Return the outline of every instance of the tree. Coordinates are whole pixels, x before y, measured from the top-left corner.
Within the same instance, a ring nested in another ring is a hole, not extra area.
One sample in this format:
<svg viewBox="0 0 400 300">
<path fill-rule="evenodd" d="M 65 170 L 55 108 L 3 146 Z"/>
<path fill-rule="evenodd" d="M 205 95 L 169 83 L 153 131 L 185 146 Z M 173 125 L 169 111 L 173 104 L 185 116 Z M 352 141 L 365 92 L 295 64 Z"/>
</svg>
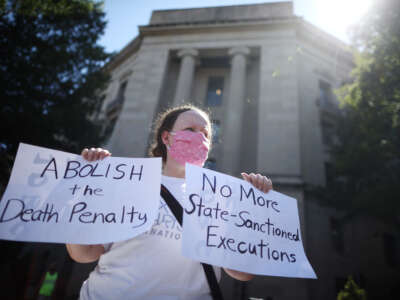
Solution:
<svg viewBox="0 0 400 300">
<path fill-rule="evenodd" d="M 94 114 L 101 104 L 100 93 L 107 85 L 108 77 L 103 66 L 111 56 L 97 43 L 105 28 L 106 22 L 101 2 L 86 0 L 9 0 L 0 2 L 0 97 L 1 101 L 0 112 L 0 187 L 8 181 L 10 169 L 19 143 L 23 142 L 78 153 L 84 146 L 97 145 L 102 141 L 101 126 L 94 121 Z"/>
<path fill-rule="evenodd" d="M 82 147 L 99 144 L 103 138 L 100 126 L 95 121 L 94 115 L 101 104 L 101 91 L 107 86 L 108 76 L 104 70 L 105 63 L 110 59 L 110 55 L 97 43 L 105 28 L 105 15 L 102 9 L 102 3 L 86 0 L 0 0 L 0 161 L 0 195 L 7 182 L 18 144 L 22 142 L 78 153 Z M 2 282 L 3 298 L 10 299 L 23 298 L 24 290 L 25 280 L 29 270 L 27 266 L 31 254 L 38 251 L 25 251 L 26 255 L 22 257 L 21 249 L 25 244 L 18 242 L 0 241 L 0 264 L 7 272 L 6 278 Z M 55 251 L 61 251 L 59 245 L 48 246 Z"/>
<path fill-rule="evenodd" d="M 367 299 L 365 290 L 362 289 L 358 287 L 358 286 L 350 276 L 348 280 L 345 285 L 343 290 L 342 290 L 338 293 L 337 300 L 365 300 Z"/>
<path fill-rule="evenodd" d="M 400 194 L 400 2 L 396 0 L 375 1 L 376 3 L 364 18 L 353 30 L 355 45 L 358 50 L 355 54 L 356 60 L 356 66 L 352 74 L 352 82 L 345 85 L 337 92 L 342 103 L 342 115 L 339 116 L 337 133 L 339 142 L 332 150 L 332 181 L 328 183 L 324 199 L 325 203 L 338 207 L 379 217 L 387 222 L 400 224 L 400 202 L 398 198 Z"/>
</svg>

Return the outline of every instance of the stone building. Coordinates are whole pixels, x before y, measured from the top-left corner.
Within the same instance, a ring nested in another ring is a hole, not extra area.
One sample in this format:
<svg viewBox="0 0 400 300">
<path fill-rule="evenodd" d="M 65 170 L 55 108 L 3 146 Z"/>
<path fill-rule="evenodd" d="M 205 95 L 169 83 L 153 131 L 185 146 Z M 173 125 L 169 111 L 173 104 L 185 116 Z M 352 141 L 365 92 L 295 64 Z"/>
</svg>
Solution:
<svg viewBox="0 0 400 300">
<path fill-rule="evenodd" d="M 159 112 L 169 106 L 190 102 L 211 111 L 214 130 L 214 143 L 207 167 L 238 177 L 240 171 L 258 172 L 271 177 L 277 190 L 298 199 L 304 247 L 319 279 L 311 280 L 259 276 L 247 284 L 234 281 L 225 276 L 221 283 L 227 299 L 246 299 L 250 297 L 279 300 L 290 299 L 335 299 L 338 289 L 342 288 L 346 277 L 352 275 L 369 286 L 379 289 L 384 283 L 380 283 L 376 272 L 388 278 L 398 274 L 398 270 L 389 268 L 383 258 L 394 247 L 381 242 L 385 227 L 377 229 L 373 220 L 353 218 L 343 226 L 343 213 L 330 208 L 321 207 L 305 193 L 304 185 L 324 185 L 329 168 L 329 148 L 335 141 L 333 133 L 338 106 L 332 91 L 346 81 L 353 66 L 351 54 L 344 43 L 319 29 L 294 14 L 292 1 L 263 4 L 153 11 L 149 25 L 139 26 L 139 35 L 120 51 L 107 67 L 113 79 L 105 92 L 101 115 L 107 122 L 105 128 L 111 134 L 106 146 L 116 156 L 144 157 L 147 151 L 152 123 Z M 377 238 L 372 238 L 362 229 L 368 223 Z M 364 242 L 350 244 L 346 241 L 356 238 Z M 370 258 L 374 261 L 374 270 L 367 268 Z M 82 266 L 76 266 L 73 272 L 77 274 Z M 76 276 L 70 286 L 78 285 Z"/>
</svg>

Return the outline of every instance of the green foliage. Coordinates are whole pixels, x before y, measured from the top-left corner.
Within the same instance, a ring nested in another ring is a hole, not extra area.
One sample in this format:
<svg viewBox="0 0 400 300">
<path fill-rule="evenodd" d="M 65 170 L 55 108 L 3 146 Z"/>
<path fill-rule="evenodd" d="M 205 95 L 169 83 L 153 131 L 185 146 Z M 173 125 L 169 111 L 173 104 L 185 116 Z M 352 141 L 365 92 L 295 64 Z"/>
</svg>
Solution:
<svg viewBox="0 0 400 300">
<path fill-rule="evenodd" d="M 7 182 L 11 165 L 19 142 L 27 143 L 74 152 L 79 152 L 82 147 L 99 144 L 102 140 L 100 125 L 95 123 L 92 117 L 101 104 L 99 91 L 105 89 L 109 76 L 103 72 L 103 67 L 110 57 L 97 43 L 105 28 L 105 15 L 102 9 L 102 3 L 88 0 L 8 0 L 0 2 L 0 97 L 1 101 L 0 112 L 0 186 Z"/>
<path fill-rule="evenodd" d="M 343 290 L 342 290 L 338 293 L 337 300 L 365 300 L 367 299 L 365 290 L 362 289 L 358 287 L 358 286 L 350 276 L 348 280 L 345 285 Z"/>
<path fill-rule="evenodd" d="M 395 0 L 378 1 L 359 25 L 353 31 L 355 44 L 359 51 L 355 56 L 356 66 L 352 74 L 353 79 L 352 83 L 346 84 L 337 92 L 342 103 L 343 113 L 339 118 L 338 125 L 338 136 L 340 143 L 332 148 L 333 166 L 332 182 L 328 182 L 328 191 L 324 191 L 326 203 L 356 212 L 365 213 L 379 217 L 388 222 L 399 223 L 400 209 L 400 202 L 398 198 L 400 194 L 400 1 Z"/>
</svg>

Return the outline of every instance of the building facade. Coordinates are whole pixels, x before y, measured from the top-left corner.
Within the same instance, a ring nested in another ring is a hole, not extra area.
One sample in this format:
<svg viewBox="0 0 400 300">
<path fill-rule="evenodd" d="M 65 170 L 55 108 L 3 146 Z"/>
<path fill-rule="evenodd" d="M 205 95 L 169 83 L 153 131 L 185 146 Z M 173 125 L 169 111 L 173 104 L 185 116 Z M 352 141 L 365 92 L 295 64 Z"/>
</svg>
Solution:
<svg viewBox="0 0 400 300">
<path fill-rule="evenodd" d="M 378 230 L 375 221 L 353 218 L 348 222 L 342 223 L 344 214 L 331 208 L 324 208 L 307 196 L 305 185 L 325 185 L 330 164 L 329 149 L 335 141 L 334 130 L 338 104 L 332 91 L 346 81 L 353 66 L 352 56 L 345 44 L 293 14 L 293 2 L 277 2 L 264 4 L 154 11 L 148 25 L 139 27 L 139 35 L 131 42 L 106 66 L 113 79 L 105 92 L 101 115 L 106 121 L 105 129 L 111 135 L 105 147 L 117 156 L 144 157 L 151 139 L 152 124 L 158 113 L 168 107 L 190 102 L 210 111 L 213 125 L 213 147 L 206 167 L 235 176 L 242 171 L 261 173 L 272 178 L 276 190 L 295 197 L 298 201 L 303 241 L 307 255 L 319 278 L 312 280 L 260 276 L 248 283 L 241 283 L 224 276 L 221 285 L 227 299 L 246 299 L 250 297 L 279 300 L 294 299 L 335 299 L 339 289 L 343 288 L 345 278 L 352 274 L 363 285 L 366 281 L 377 290 L 388 281 L 377 279 L 376 270 L 386 278 L 398 276 L 398 267 L 389 267 L 382 258 L 387 250 L 379 238 L 387 231 L 384 226 Z M 369 224 L 377 238 L 371 242 L 363 229 L 365 224 Z M 345 239 L 354 239 L 356 235 L 361 245 L 349 247 Z M 370 248 L 369 241 L 376 247 L 372 257 L 364 250 Z M 369 259 L 375 260 L 375 271 L 367 268 Z"/>
</svg>

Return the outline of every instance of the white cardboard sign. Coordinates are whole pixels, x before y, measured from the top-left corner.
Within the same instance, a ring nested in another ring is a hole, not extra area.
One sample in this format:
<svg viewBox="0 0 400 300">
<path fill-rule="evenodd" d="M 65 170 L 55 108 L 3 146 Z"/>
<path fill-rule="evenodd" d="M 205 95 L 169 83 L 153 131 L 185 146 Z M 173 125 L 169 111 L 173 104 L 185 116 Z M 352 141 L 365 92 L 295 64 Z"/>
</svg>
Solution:
<svg viewBox="0 0 400 300">
<path fill-rule="evenodd" d="M 8 185 L 0 203 L 0 239 L 24 241 L 89 244 L 98 244 L 118 241 L 131 238 L 150 229 L 157 213 L 160 194 L 161 170 L 161 158 L 126 158 L 110 157 L 94 162 L 88 162 L 78 155 L 20 143 Z"/>
<path fill-rule="evenodd" d="M 263 193 L 247 182 L 221 173 L 186 164 L 186 194 L 183 224 L 183 241 L 182 249 L 183 255 L 189 258 L 214 265 L 254 274 L 289 277 L 317 278 L 305 255 L 301 237 L 297 203 L 295 199 L 274 191 Z"/>
</svg>

